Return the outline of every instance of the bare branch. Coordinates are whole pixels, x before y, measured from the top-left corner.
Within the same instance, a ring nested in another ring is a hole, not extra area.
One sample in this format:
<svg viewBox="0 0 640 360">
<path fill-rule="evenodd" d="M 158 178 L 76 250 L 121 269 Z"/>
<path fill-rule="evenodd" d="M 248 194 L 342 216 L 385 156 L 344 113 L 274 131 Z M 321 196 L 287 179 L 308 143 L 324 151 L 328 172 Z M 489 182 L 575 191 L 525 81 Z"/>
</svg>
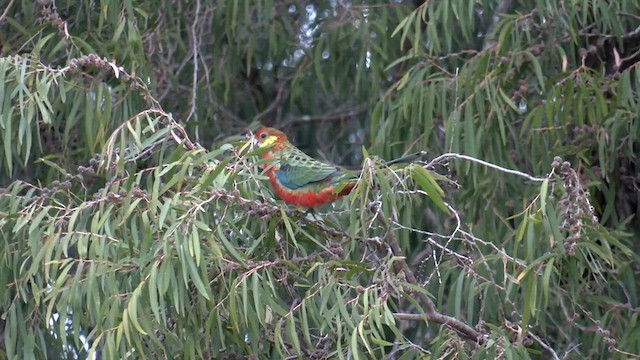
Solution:
<svg viewBox="0 0 640 360">
<path fill-rule="evenodd" d="M 509 10 L 513 4 L 513 0 L 504 0 L 501 4 L 495 8 L 492 18 L 492 21 L 489 27 L 485 33 L 485 42 L 483 45 L 483 49 L 489 48 L 496 44 L 496 41 L 491 38 L 490 37 L 500 20 L 500 15 L 509 11 Z"/>
<path fill-rule="evenodd" d="M 522 177 L 530 181 L 538 182 L 542 182 L 548 179 L 547 177 L 543 178 L 533 176 L 523 172 L 516 170 L 508 169 L 473 157 L 466 155 L 454 153 L 445 153 L 435 158 L 429 162 L 426 166 L 428 168 L 433 168 L 437 164 L 442 164 L 450 159 L 456 159 L 465 160 L 477 163 L 485 166 L 505 173 Z"/>
<path fill-rule="evenodd" d="M 352 108 L 338 109 L 335 111 L 328 114 L 322 115 L 305 115 L 295 118 L 290 119 L 278 125 L 281 127 L 285 127 L 297 124 L 305 123 L 320 122 L 327 122 L 340 121 L 352 119 L 368 111 L 371 105 L 369 101 Z"/>
<path fill-rule="evenodd" d="M 541 345 L 541 346 L 549 352 L 554 360 L 560 360 L 560 359 L 556 352 L 540 338 L 534 334 L 530 332 L 529 331 L 528 335 Z"/>
<path fill-rule="evenodd" d="M 263 111 L 255 116 L 253 120 L 256 121 L 260 121 L 260 120 L 274 111 L 280 106 L 281 106 L 284 101 L 288 95 L 287 84 L 288 80 L 286 80 L 281 83 L 277 85 L 277 94 L 273 102 Z"/>
<path fill-rule="evenodd" d="M 201 2 L 200 0 L 196 0 L 195 18 L 194 19 L 191 27 L 192 45 L 193 67 L 192 89 L 191 106 L 190 111 L 186 117 L 185 121 L 189 120 L 196 112 L 197 92 L 198 70 L 199 47 L 200 43 L 199 37 L 197 36 L 196 29 L 197 25 L 198 25 Z M 199 139 L 199 126 L 196 126 L 195 133 L 196 141 L 200 140 Z"/>
<path fill-rule="evenodd" d="M 15 1 L 16 0 L 11 0 L 7 6 L 5 10 L 0 17 L 0 24 L 1 24 L 7 15 L 10 9 Z"/>
<path fill-rule="evenodd" d="M 450 316 L 440 313 L 431 299 L 425 293 L 413 291 L 407 289 L 408 292 L 412 292 L 424 306 L 426 315 L 426 320 L 448 326 L 460 333 L 467 339 L 482 345 L 486 340 L 486 335 L 476 330 L 464 322 Z M 394 263 L 399 270 L 404 273 L 407 282 L 417 286 L 422 286 L 409 266 L 405 258 L 401 247 L 395 234 L 390 228 L 387 216 L 381 210 L 377 212 L 378 218 L 385 226 L 387 230 L 385 241 L 391 248 L 393 254 L 399 258 Z"/>
</svg>

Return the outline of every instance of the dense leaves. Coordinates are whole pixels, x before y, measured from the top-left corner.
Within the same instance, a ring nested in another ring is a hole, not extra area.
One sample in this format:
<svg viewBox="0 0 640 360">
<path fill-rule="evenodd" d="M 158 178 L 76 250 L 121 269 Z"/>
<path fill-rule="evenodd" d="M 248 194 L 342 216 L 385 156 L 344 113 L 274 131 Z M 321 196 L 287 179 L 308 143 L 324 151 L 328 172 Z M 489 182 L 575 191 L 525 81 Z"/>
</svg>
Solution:
<svg viewBox="0 0 640 360">
<path fill-rule="evenodd" d="M 640 58 L 640 8 L 635 1 L 355 1 L 130 1 L 2 0 L 0 8 L 0 350 L 0 359 L 9 358 L 476 358 L 626 358 L 640 356 L 638 225 L 638 152 L 640 145 L 637 62 Z M 315 214 L 305 214 L 276 200 L 261 171 L 259 152 L 245 136 L 258 122 L 283 129 L 300 148 L 318 157 L 361 169 L 359 184 L 349 196 Z M 429 154 L 409 164 L 386 166 L 384 161 L 417 151 Z"/>
</svg>

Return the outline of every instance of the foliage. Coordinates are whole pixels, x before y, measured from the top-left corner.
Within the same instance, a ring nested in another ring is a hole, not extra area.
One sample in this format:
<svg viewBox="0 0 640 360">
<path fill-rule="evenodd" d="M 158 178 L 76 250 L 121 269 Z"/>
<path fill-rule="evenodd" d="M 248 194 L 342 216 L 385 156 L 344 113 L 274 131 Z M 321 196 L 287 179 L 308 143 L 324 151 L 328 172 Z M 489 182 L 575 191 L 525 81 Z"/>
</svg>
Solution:
<svg viewBox="0 0 640 360">
<path fill-rule="evenodd" d="M 228 1 L 3 1 L 0 13 L 0 358 L 236 358 L 622 358 L 640 355 L 638 236 L 638 117 L 639 5 L 632 1 L 398 1 L 394 2 Z M 261 172 L 259 154 L 243 136 L 260 122 L 284 129 L 302 149 L 340 164 L 361 166 L 360 184 L 351 195 L 313 217 L 276 201 Z M 428 151 L 430 158 L 388 168 L 380 158 L 391 159 L 413 151 Z"/>
</svg>

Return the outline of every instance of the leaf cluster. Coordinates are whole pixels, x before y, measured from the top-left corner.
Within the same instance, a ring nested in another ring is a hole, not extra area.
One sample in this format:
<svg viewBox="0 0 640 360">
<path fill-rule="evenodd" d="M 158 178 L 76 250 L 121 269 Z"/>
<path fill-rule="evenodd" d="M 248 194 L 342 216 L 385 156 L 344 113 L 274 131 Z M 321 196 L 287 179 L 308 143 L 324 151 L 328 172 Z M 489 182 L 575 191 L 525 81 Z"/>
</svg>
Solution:
<svg viewBox="0 0 640 360">
<path fill-rule="evenodd" d="M 395 2 L 223 1 L 110 1 L 88 2 L 46 0 L 34 2 L 4 1 L 0 15 L 0 345 L 0 358 L 218 358 L 250 357 L 261 358 L 627 358 L 639 355 L 637 205 L 638 181 L 638 3 L 631 1 L 399 1 Z M 258 150 L 252 150 L 242 135 L 258 122 L 283 128 L 304 151 L 360 167 L 359 183 L 351 195 L 311 217 L 276 201 L 263 174 Z M 417 150 L 433 154 L 410 164 L 387 166 L 379 158 L 392 159 Z"/>
</svg>

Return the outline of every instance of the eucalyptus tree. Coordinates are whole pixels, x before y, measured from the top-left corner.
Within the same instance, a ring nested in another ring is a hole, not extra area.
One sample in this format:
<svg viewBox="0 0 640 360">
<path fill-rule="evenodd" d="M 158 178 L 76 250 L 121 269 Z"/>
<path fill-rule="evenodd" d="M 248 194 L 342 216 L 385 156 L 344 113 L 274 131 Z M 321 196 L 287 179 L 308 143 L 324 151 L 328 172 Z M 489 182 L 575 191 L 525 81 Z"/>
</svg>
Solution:
<svg viewBox="0 0 640 360">
<path fill-rule="evenodd" d="M 640 58 L 640 9 L 636 1 L 462 1 L 251 1 L 1 0 L 0 13 L 0 358 L 515 358 L 627 358 L 640 355 L 638 315 L 638 159 L 639 140 L 637 63 Z M 260 152 L 248 139 L 259 123 L 280 128 L 305 152 L 360 171 L 359 183 L 352 194 L 312 216 L 288 207 L 274 196 L 261 172 Z M 385 166 L 382 160 L 422 150 L 428 155 L 408 165 Z"/>
</svg>

